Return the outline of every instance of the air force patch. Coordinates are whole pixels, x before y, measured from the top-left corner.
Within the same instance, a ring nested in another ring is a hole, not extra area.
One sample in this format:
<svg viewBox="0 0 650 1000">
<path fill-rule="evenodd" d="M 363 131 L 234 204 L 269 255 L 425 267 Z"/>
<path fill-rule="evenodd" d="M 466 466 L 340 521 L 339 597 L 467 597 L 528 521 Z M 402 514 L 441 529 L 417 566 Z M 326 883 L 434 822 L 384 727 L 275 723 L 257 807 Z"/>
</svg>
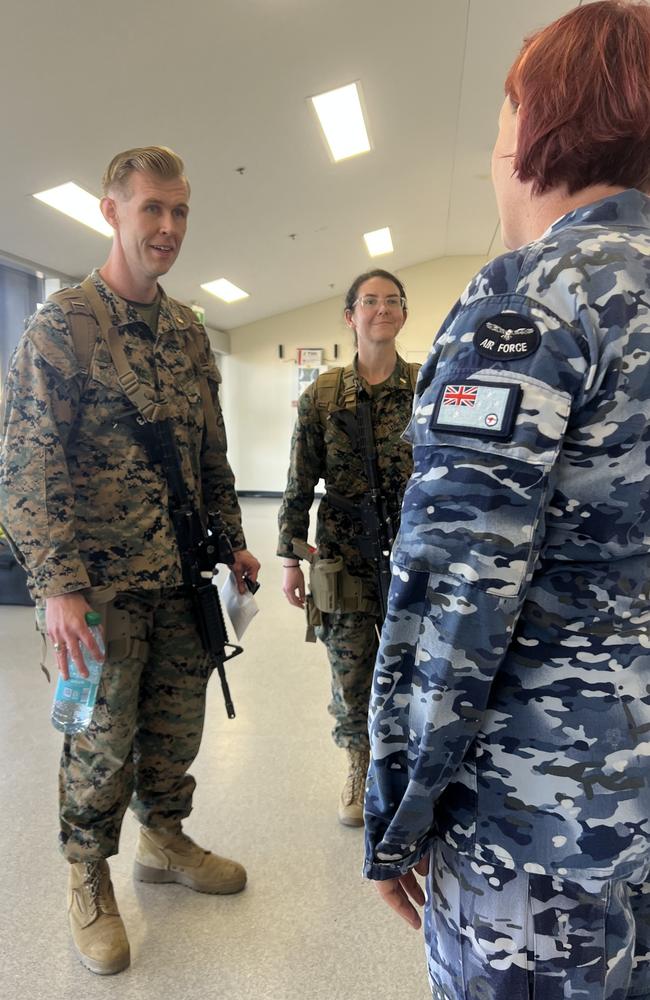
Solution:
<svg viewBox="0 0 650 1000">
<path fill-rule="evenodd" d="M 443 383 L 433 412 L 432 428 L 454 433 L 507 440 L 511 438 L 515 420 L 523 392 L 518 384 L 476 381 L 462 384 L 456 383 Z"/>
<path fill-rule="evenodd" d="M 473 346 L 479 354 L 492 360 L 515 361 L 527 357 L 536 351 L 540 344 L 540 334 L 536 325 L 528 318 L 516 313 L 502 312 L 482 323 L 475 333 L 473 339 Z"/>
</svg>

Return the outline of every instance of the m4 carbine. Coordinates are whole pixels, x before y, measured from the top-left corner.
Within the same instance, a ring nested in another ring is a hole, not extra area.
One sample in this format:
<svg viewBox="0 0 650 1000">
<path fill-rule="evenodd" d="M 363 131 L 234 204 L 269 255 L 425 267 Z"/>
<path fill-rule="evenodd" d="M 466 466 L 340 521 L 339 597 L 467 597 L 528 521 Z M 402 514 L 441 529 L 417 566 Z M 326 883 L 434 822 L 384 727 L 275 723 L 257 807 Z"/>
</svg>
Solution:
<svg viewBox="0 0 650 1000">
<path fill-rule="evenodd" d="M 218 591 L 211 581 L 219 562 L 231 566 L 234 561 L 233 550 L 220 515 L 211 511 L 207 516 L 207 528 L 191 499 L 183 477 L 181 462 L 170 419 L 147 421 L 139 414 L 135 417 L 138 437 L 144 445 L 151 461 L 161 465 L 168 484 L 170 512 L 177 540 L 184 583 L 190 598 L 199 634 L 211 666 L 217 670 L 220 681 L 228 718 L 235 718 L 235 712 L 224 668 L 225 662 L 242 652 L 242 647 L 229 642 Z"/>
<path fill-rule="evenodd" d="M 354 501 L 328 489 L 325 500 L 333 507 L 342 511 L 358 521 L 361 529 L 355 541 L 361 556 L 372 562 L 375 567 L 381 619 L 386 618 L 391 575 L 390 554 L 395 538 L 395 527 L 380 486 L 380 480 L 372 420 L 372 403 L 365 390 L 360 388 L 355 411 L 345 409 L 332 412 L 330 417 L 346 433 L 361 456 L 369 490 L 359 499 Z"/>
</svg>

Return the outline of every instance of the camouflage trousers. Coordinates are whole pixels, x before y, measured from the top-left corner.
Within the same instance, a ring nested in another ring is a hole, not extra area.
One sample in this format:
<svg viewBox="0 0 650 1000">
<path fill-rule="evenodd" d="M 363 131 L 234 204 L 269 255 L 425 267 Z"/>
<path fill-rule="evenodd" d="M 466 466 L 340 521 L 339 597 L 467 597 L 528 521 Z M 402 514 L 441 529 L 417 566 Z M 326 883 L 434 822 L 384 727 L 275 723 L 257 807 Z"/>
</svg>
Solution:
<svg viewBox="0 0 650 1000">
<path fill-rule="evenodd" d="M 481 864 L 437 841 L 431 853 L 424 924 L 430 982 L 434 1000 L 627 1000 L 650 998 L 650 895 L 646 880 L 648 866 L 642 866 L 630 881 L 577 882 L 558 877 L 525 873 Z"/>
<path fill-rule="evenodd" d="M 331 684 L 332 698 L 327 710 L 335 719 L 332 735 L 336 745 L 343 748 L 368 748 L 368 707 L 375 661 L 378 645 L 376 630 L 378 620 L 376 616 L 364 612 L 338 613 L 322 613 L 323 624 L 316 629 L 316 633 L 326 646 L 331 670 Z"/>
<path fill-rule="evenodd" d="M 179 589 L 120 594 L 115 605 L 129 613 L 131 637 L 131 650 L 121 659 L 106 657 L 92 722 L 85 732 L 65 737 L 59 775 L 60 841 L 63 854 L 70 862 L 106 858 L 117 853 L 122 819 L 129 803 L 141 824 L 149 826 L 174 825 L 190 814 L 195 781 L 187 772 L 199 749 L 203 726 L 208 675 L 206 659 L 193 619 L 190 602 Z"/>
</svg>

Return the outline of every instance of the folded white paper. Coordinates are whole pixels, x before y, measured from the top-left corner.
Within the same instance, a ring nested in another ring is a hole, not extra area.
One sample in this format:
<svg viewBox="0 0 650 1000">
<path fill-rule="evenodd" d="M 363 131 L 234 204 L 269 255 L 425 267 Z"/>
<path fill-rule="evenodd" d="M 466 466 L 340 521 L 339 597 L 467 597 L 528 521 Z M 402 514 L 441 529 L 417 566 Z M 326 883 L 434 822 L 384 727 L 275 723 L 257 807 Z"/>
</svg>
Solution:
<svg viewBox="0 0 650 1000">
<path fill-rule="evenodd" d="M 237 640 L 241 639 L 251 621 L 258 612 L 259 608 L 254 596 L 247 590 L 243 595 L 239 592 L 234 574 L 229 571 L 221 588 L 220 593 L 222 603 L 232 624 Z"/>
</svg>

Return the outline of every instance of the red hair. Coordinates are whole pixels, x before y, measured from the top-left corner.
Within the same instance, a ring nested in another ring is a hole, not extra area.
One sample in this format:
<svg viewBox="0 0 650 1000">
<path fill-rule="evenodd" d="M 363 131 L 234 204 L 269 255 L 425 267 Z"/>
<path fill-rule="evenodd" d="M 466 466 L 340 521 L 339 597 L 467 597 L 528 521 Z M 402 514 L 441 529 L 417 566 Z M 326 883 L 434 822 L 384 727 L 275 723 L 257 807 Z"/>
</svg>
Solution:
<svg viewBox="0 0 650 1000">
<path fill-rule="evenodd" d="M 645 3 L 604 0 L 578 7 L 527 39 L 505 82 L 506 94 L 520 107 L 515 172 L 520 181 L 532 181 L 534 195 L 565 184 L 570 194 L 596 183 L 649 190 L 650 186 L 650 7 Z"/>
</svg>

